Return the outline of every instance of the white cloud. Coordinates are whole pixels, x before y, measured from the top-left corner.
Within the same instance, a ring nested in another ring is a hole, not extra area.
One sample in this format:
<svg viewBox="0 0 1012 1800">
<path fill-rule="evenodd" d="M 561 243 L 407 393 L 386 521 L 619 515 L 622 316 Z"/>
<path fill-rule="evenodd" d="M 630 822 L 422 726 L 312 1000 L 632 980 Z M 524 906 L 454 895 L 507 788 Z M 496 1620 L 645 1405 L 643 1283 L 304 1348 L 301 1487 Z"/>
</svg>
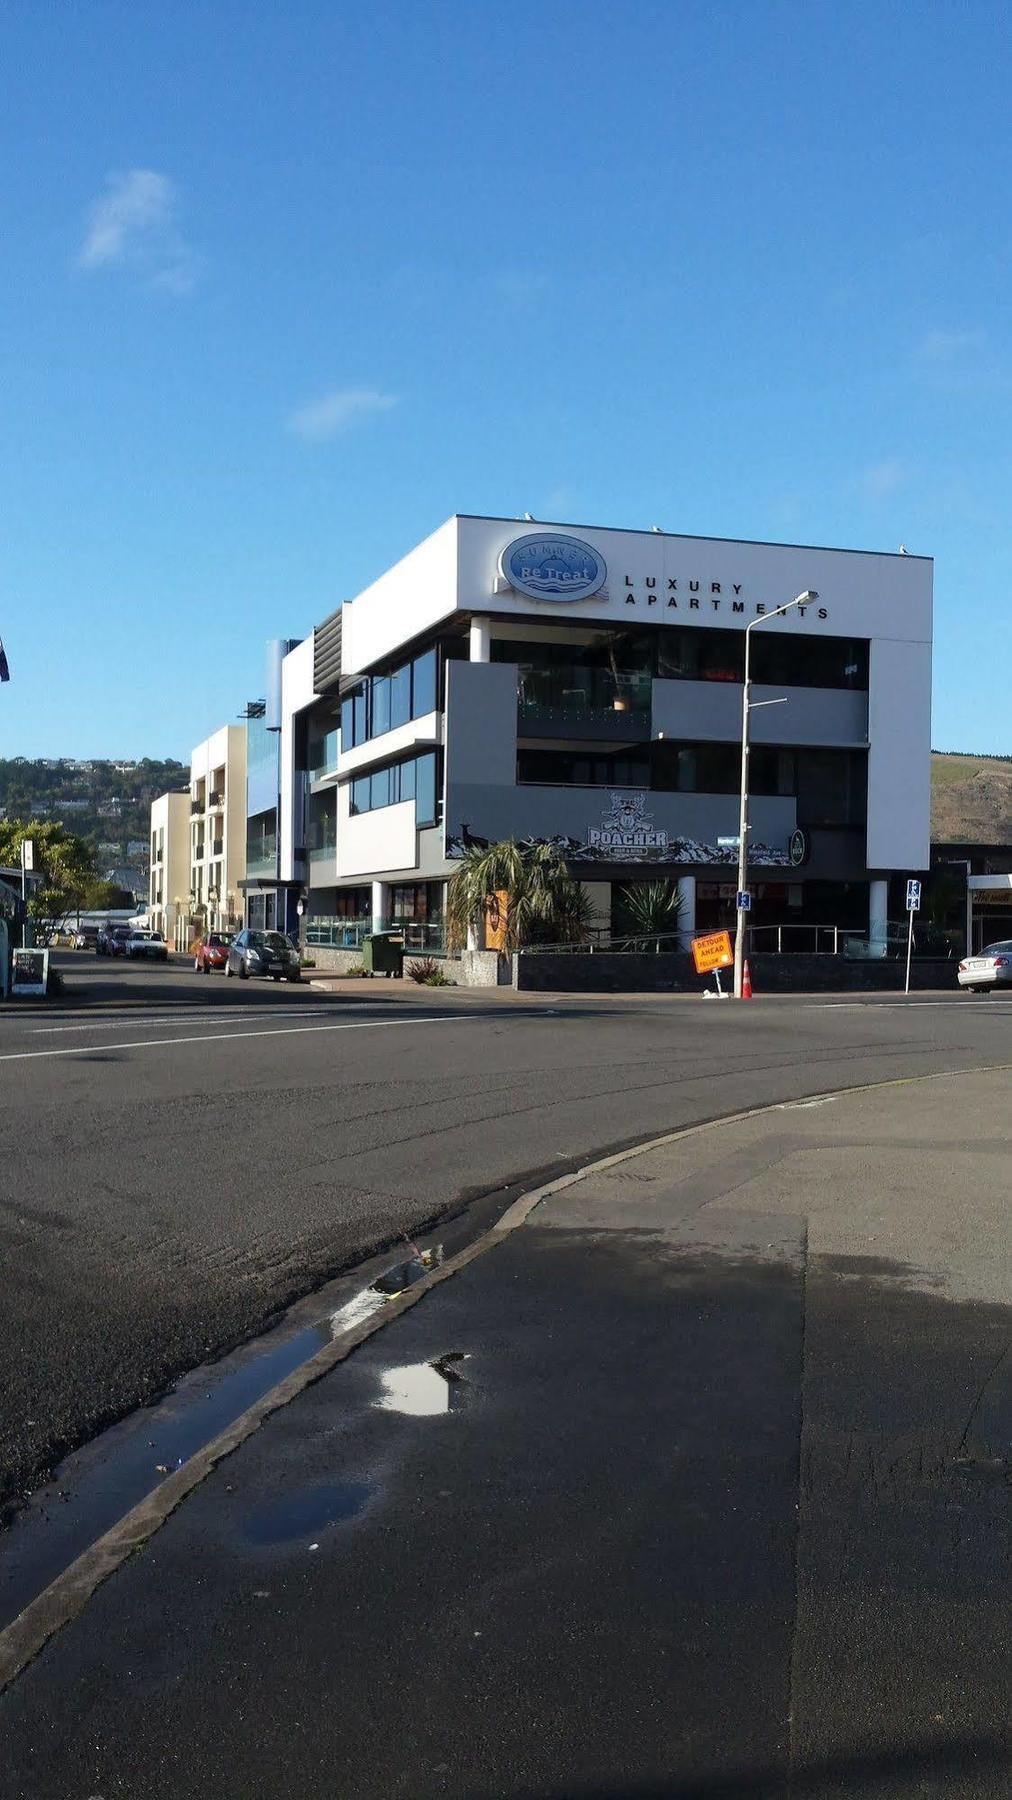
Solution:
<svg viewBox="0 0 1012 1800">
<path fill-rule="evenodd" d="M 190 292 L 196 279 L 197 259 L 183 237 L 177 224 L 178 190 L 166 175 L 147 169 L 134 169 L 109 176 L 105 192 L 91 205 L 87 230 L 77 258 L 79 268 L 91 272 L 108 267 L 126 267 L 141 273 L 152 286 L 177 295 Z"/>
<path fill-rule="evenodd" d="M 308 442 L 322 442 L 346 430 L 352 425 L 378 413 L 388 411 L 397 404 L 396 397 L 371 389 L 333 390 L 295 409 L 286 421 L 288 431 Z"/>
<path fill-rule="evenodd" d="M 895 493 L 907 482 L 907 470 L 899 459 L 888 459 L 864 469 L 860 479 L 862 490 L 867 498 L 877 501 L 887 499 Z"/>
</svg>

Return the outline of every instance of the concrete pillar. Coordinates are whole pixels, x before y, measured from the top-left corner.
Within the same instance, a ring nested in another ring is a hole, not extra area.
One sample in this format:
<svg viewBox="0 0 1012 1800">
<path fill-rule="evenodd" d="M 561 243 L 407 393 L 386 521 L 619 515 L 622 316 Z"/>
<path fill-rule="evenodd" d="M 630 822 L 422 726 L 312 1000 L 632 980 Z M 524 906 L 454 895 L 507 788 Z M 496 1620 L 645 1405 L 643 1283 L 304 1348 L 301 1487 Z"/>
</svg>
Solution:
<svg viewBox="0 0 1012 1800">
<path fill-rule="evenodd" d="M 876 878 L 869 882 L 869 952 L 870 956 L 885 957 L 887 948 L 888 890 L 888 880 L 883 878 Z"/>
<path fill-rule="evenodd" d="M 372 904 L 372 928 L 374 932 L 382 930 L 387 922 L 389 884 L 380 880 L 373 880 L 371 884 Z"/>
<path fill-rule="evenodd" d="M 696 877 L 692 875 L 678 877 L 677 885 L 682 904 L 678 919 L 679 940 L 682 947 L 687 949 L 689 941 L 696 931 Z"/>
<path fill-rule="evenodd" d="M 490 620 L 486 617 L 476 617 L 471 619 L 470 630 L 470 662 L 487 663 L 491 661 L 491 637 Z"/>
</svg>

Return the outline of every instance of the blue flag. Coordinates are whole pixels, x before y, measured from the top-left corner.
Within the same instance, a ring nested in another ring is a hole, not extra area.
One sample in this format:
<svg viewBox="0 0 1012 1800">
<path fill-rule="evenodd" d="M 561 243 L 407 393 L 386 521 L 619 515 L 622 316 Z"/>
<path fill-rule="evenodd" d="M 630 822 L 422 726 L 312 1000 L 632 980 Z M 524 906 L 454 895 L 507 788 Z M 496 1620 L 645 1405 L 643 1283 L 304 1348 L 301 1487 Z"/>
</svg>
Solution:
<svg viewBox="0 0 1012 1800">
<path fill-rule="evenodd" d="M 0 683 L 10 681 L 10 673 L 7 658 L 3 646 L 2 640 L 0 640 Z"/>
</svg>

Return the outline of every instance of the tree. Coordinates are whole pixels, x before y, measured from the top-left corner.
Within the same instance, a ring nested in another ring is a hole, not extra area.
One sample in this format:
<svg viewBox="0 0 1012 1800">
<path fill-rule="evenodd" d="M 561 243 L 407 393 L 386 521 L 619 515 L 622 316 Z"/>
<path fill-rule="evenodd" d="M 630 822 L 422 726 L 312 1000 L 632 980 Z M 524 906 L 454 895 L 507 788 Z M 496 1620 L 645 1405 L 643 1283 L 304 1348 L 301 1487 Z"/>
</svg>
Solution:
<svg viewBox="0 0 1012 1800">
<path fill-rule="evenodd" d="M 71 911 L 78 909 L 96 877 L 93 848 L 86 840 L 68 831 L 61 824 L 51 821 L 25 821 L 12 819 L 0 821 L 0 865 L 18 868 L 21 862 L 21 847 L 24 839 L 31 839 L 34 846 L 35 875 L 42 877 L 29 890 L 28 911 L 43 937 L 59 926 Z"/>
<path fill-rule="evenodd" d="M 91 881 L 85 890 L 81 903 L 82 907 L 90 911 L 106 911 L 121 910 L 134 907 L 135 902 L 133 893 L 110 880 L 98 879 Z"/>
<path fill-rule="evenodd" d="M 660 937 L 675 934 L 683 902 L 676 883 L 669 880 L 656 880 L 648 882 L 631 883 L 623 887 L 620 894 L 620 910 L 639 939 L 652 940 L 654 949 L 660 953 Z M 643 942 L 639 947 L 649 948 L 649 942 Z"/>
<path fill-rule="evenodd" d="M 504 950 L 508 954 L 533 942 L 581 942 L 586 936 L 594 914 L 584 887 L 570 875 L 560 851 L 552 844 L 521 844 L 512 838 L 486 846 L 470 845 L 464 852 L 447 885 L 447 924 L 450 947 L 462 948 L 471 929 L 479 933 L 488 908 L 497 904 L 499 895 L 507 895 Z"/>
</svg>

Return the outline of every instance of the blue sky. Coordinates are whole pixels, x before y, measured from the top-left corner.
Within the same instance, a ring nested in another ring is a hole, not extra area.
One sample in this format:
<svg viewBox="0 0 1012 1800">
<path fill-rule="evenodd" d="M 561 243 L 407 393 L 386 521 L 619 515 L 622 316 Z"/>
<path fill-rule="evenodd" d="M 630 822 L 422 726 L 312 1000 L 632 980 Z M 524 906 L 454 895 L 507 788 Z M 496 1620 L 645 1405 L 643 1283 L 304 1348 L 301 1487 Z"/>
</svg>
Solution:
<svg viewBox="0 0 1012 1800">
<path fill-rule="evenodd" d="M 0 754 L 179 755 L 262 690 L 265 638 L 300 634 L 456 510 L 894 550 L 900 543 L 936 558 L 935 745 L 1012 752 L 1007 653 L 1012 565 L 1010 59 L 1007 9 L 988 5 L 717 3 L 339 0 L 55 6 L 12 2 L 4 20 L 0 452 L 4 474 L 0 623 L 14 678 L 0 693 Z"/>
</svg>

